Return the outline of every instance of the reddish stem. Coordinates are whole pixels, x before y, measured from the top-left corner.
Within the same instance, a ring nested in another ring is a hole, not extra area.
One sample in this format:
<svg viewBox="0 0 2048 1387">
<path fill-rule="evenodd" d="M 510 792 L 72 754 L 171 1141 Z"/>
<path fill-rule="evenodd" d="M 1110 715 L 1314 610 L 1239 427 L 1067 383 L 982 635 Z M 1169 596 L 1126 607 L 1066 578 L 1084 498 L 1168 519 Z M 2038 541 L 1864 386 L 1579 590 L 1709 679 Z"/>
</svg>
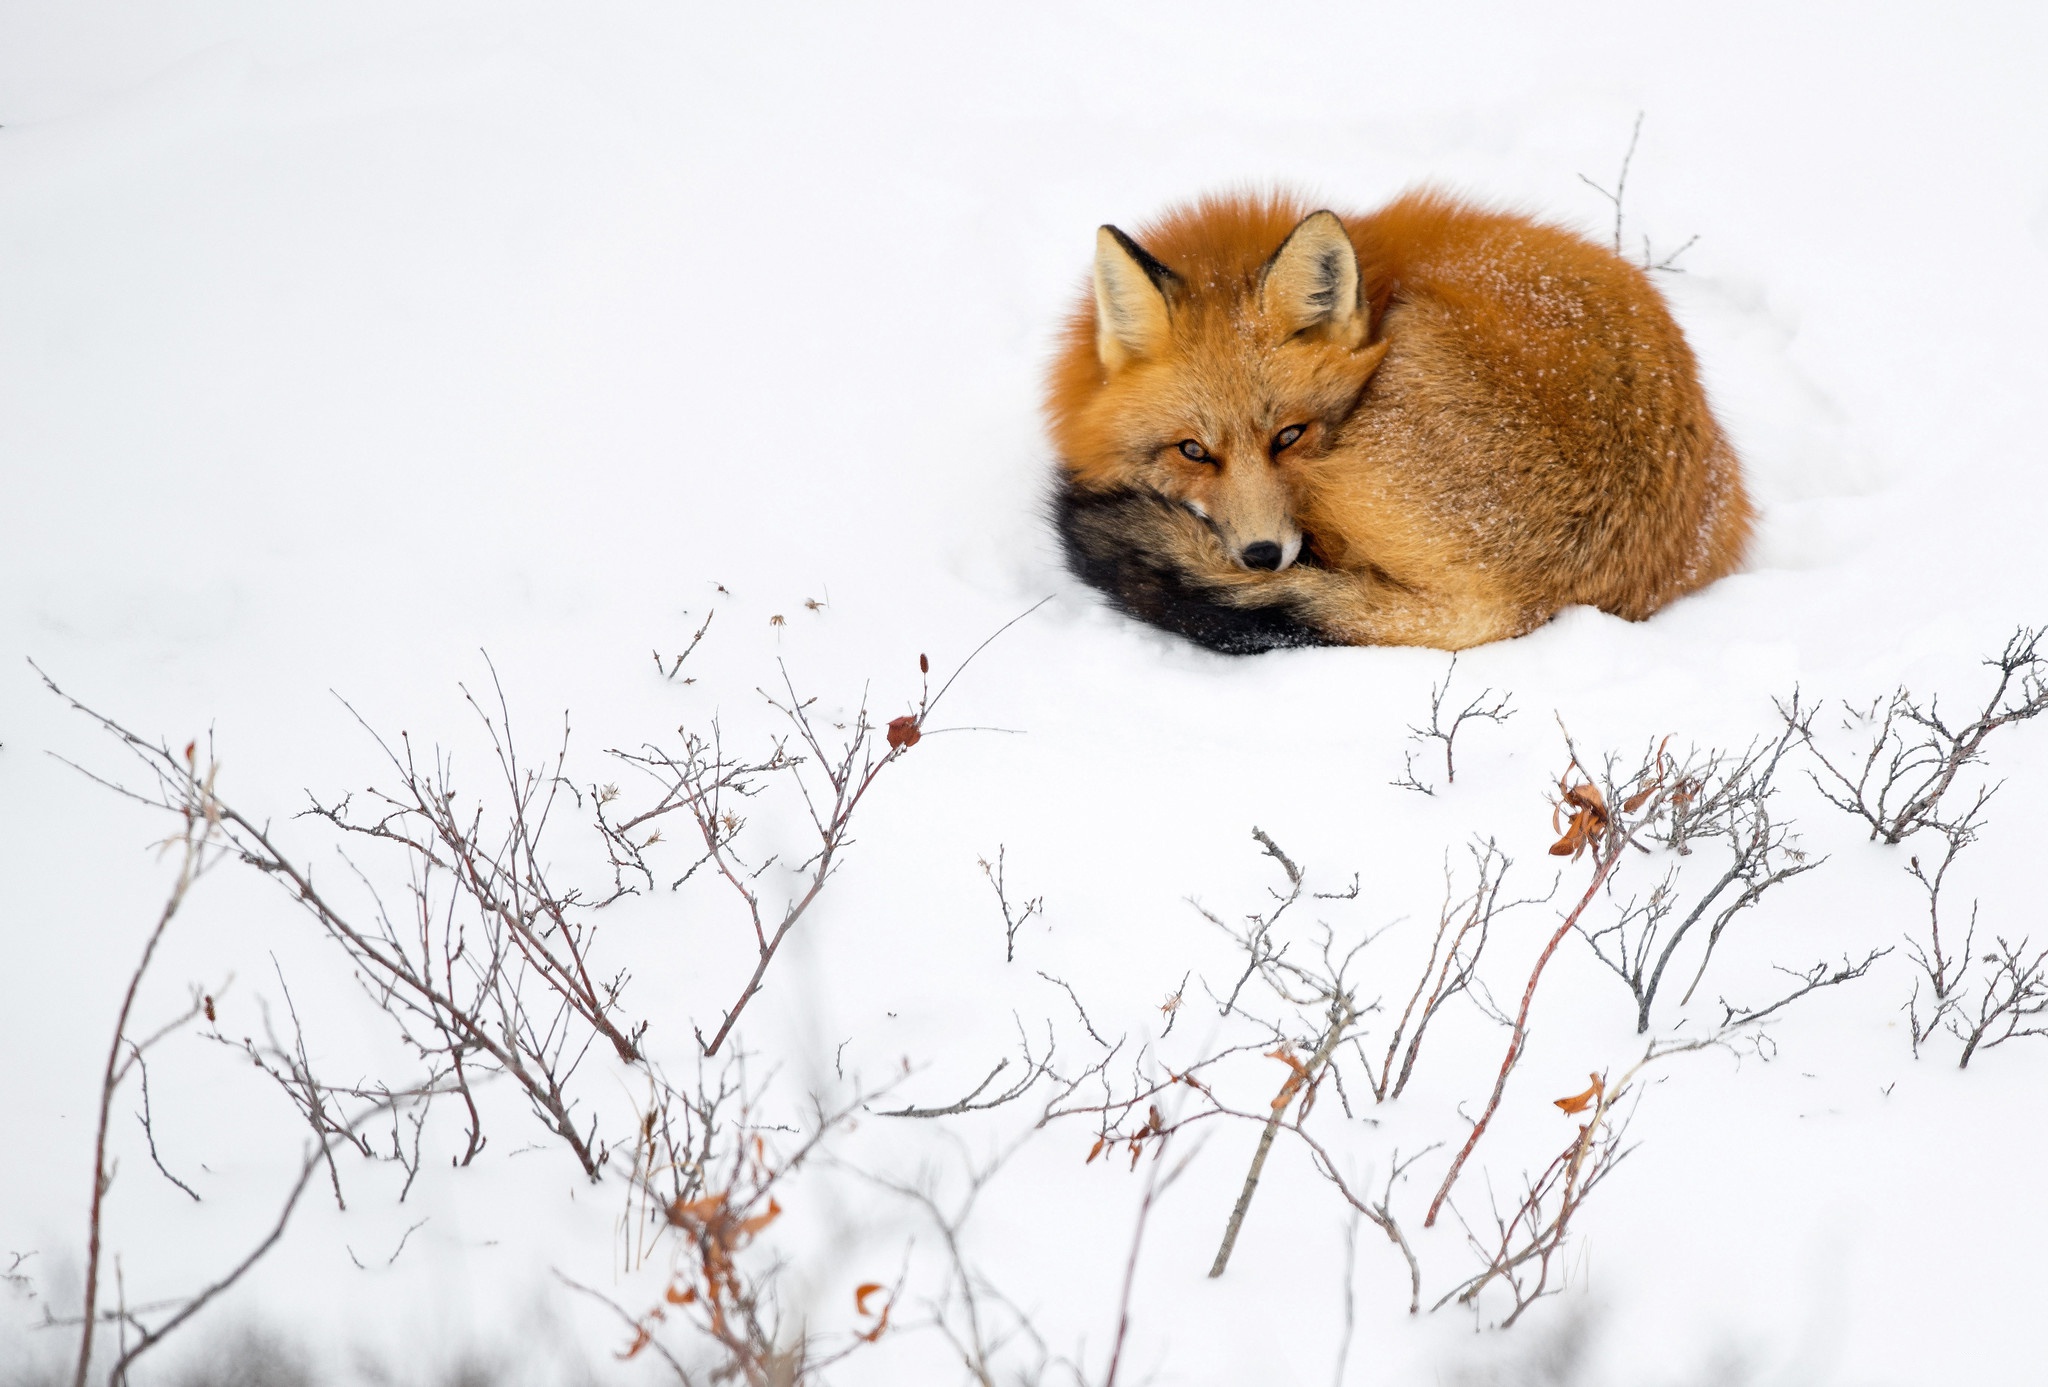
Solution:
<svg viewBox="0 0 2048 1387">
<path fill-rule="evenodd" d="M 1467 1160 L 1480 1141 L 1500 1104 L 1509 1075 L 1519 1059 L 1526 1042 L 1528 1017 L 1539 980 L 1549 960 L 1603 885 L 1619 857 L 1618 849 L 1611 848 L 1599 862 L 1598 869 L 1581 900 L 1565 918 L 1548 942 L 1532 969 L 1512 1031 L 1510 1042 L 1487 1105 L 1464 1145 L 1454 1159 L 1424 1221 L 1424 1228 L 1433 1227 L 1441 1209 Z"/>
<path fill-rule="evenodd" d="M 206 830 L 195 826 L 190 806 L 186 810 L 185 852 L 177 880 L 130 979 L 119 1010 L 101 1087 L 93 1162 L 94 1187 L 90 1206 L 88 1251 L 82 1319 L 83 1324 L 80 1348 L 74 1376 L 74 1387 L 86 1387 L 97 1319 L 97 1289 L 102 1247 L 102 1213 L 104 1196 L 111 1181 L 105 1165 L 111 1103 L 123 1071 L 119 1061 L 127 1024 L 141 984 L 156 950 L 194 877 L 200 842 L 193 836 Z"/>
</svg>

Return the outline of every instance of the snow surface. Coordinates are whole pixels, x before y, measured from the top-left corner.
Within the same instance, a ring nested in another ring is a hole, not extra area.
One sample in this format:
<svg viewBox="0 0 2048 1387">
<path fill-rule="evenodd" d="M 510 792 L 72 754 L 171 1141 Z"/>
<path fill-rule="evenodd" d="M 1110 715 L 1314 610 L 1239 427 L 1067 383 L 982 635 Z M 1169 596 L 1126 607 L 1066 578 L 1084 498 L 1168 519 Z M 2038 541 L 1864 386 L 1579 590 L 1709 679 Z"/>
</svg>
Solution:
<svg viewBox="0 0 2048 1387">
<path fill-rule="evenodd" d="M 1248 834 L 1263 826 L 1330 891 L 1361 874 L 1361 899 L 1323 914 L 1346 931 L 1387 925 L 1387 995 L 1438 904 L 1443 853 L 1491 834 L 1541 890 L 1563 719 L 1583 745 L 1739 744 L 1770 726 L 1773 695 L 1871 698 L 1902 682 L 1962 699 L 2013 626 L 2048 614 L 2041 394 L 2048 360 L 2048 12 L 2035 5 L 1401 6 L 258 5 L 0 7 L 0 634 L 0 1253 L 29 1252 L 30 1286 L 5 1291 L 7 1362 L 54 1362 L 72 1336 L 28 1326 L 77 1297 L 97 1077 L 123 982 L 169 883 L 157 822 L 43 753 L 117 770 L 116 749 L 44 691 L 22 657 L 149 736 L 216 735 L 225 791 L 311 856 L 333 851 L 294 811 L 374 778 L 377 752 L 336 699 L 484 770 L 458 684 L 487 681 L 486 649 L 530 738 L 572 710 L 579 781 L 618 779 L 601 754 L 719 716 L 736 739 L 771 726 L 754 692 L 780 660 L 828 707 L 910 708 L 920 651 L 942 672 L 1031 602 L 1057 594 L 968 669 L 938 721 L 1018 730 L 932 737 L 880 782 L 846 867 L 749 1014 L 743 1034 L 791 1110 L 840 1063 L 923 1103 L 971 1088 L 1026 1022 L 1075 1032 L 1064 977 L 1101 1027 L 1145 1033 L 1186 971 L 1227 982 L 1230 952 L 1184 898 L 1242 914 L 1275 879 Z M 1629 241 L 1701 239 L 1663 279 L 1765 514 L 1750 568 L 1639 626 L 1584 610 L 1459 662 L 1460 687 L 1512 690 L 1519 716 L 1469 733 L 1457 784 L 1428 799 L 1389 786 L 1444 657 L 1345 649 L 1215 658 L 1113 616 L 1062 574 L 1039 509 L 1047 465 L 1036 381 L 1102 221 L 1130 224 L 1195 191 L 1278 179 L 1359 209 L 1426 179 L 1606 233 L 1603 201 L 1637 110 L 1648 112 L 1628 187 Z M 1408 1321 L 1399 1258 L 1368 1226 L 1359 1236 L 1350 1384 L 1446 1382 L 1497 1358 L 1533 1363 L 1565 1325 L 1587 1325 L 1575 1382 L 1885 1384 L 2048 1380 L 2040 1336 L 2045 1046 L 1909 1055 L 1903 954 L 1800 1006 L 1758 1051 L 1670 1060 L 1632 1129 L 1641 1147 L 1586 1206 L 1565 1297 L 1500 1335 L 1453 1311 Z M 560 1289 L 550 1268 L 651 1305 L 660 1271 L 617 1275 L 618 1187 L 593 1188 L 509 1121 L 477 1169 L 431 1169 L 401 1208 L 380 1172 L 358 1172 L 349 1210 L 310 1203 L 280 1250 L 210 1317 L 302 1345 L 330 1376 L 425 1381 L 470 1361 L 507 1380 L 643 1379 L 615 1321 Z M 1295 1148 L 1278 1148 L 1226 1278 L 1203 1276 L 1257 1133 L 1220 1126 L 1157 1208 L 1140 1259 L 1128 1371 L 1161 1383 L 1326 1383 L 1337 1376 L 1346 1210 Z M 160 1145 L 207 1199 L 196 1206 L 156 1177 L 120 1104 L 110 1232 L 133 1303 L 174 1292 L 226 1262 L 266 1218 L 299 1145 L 277 1095 L 195 1036 L 153 1062 Z M 1143 1176 L 1097 1161 L 1076 1124 L 1041 1132 L 995 1180 L 970 1238 L 986 1274 L 1100 1378 Z M 275 888 L 224 869 L 202 885 L 151 976 L 144 1019 L 232 972 L 224 1028 L 252 1027 L 283 972 L 331 1059 L 375 1053 L 348 981 Z M 1796 786 L 1786 806 L 1827 866 L 1786 886 L 1745 925 L 1724 986 L 1768 988 L 1770 968 L 1898 942 L 1922 909 L 1902 860 Z M 1547 1101 L 1639 1053 L 1628 996 L 1569 940 L 1483 1162 L 1505 1190 L 1568 1132 Z M 672 1064 L 738 987 L 747 944 L 714 894 L 627 903 L 606 926 Z M 839 1323 L 849 1288 L 932 1252 L 911 1211 L 829 1172 L 788 1194 L 778 1244 Z M 1956 870 L 1991 929 L 2042 935 L 2036 832 L 2048 818 L 2048 737 L 2028 726 L 1994 740 L 1992 828 Z M 995 1148 L 1030 1125 L 1029 1102 L 950 1128 L 865 1120 L 846 1157 L 904 1178 Z M 1469 1011 L 1432 1051 L 1431 1102 L 1482 1101 L 1502 1037 Z M 954 1382 L 942 1343 L 905 1333 L 847 1362 L 838 1381 Z M 1009 966 L 979 859 L 1005 845 L 1011 883 L 1046 900 Z M 1398 1135 L 1323 1107 L 1316 1118 L 1368 1174 Z M 1501 942 L 1503 990 L 1554 917 L 1537 908 Z M 717 610 L 686 687 L 649 669 Z M 1421 1247 L 1435 1294 L 1465 1268 L 1455 1230 Z M 630 1123 L 635 1095 L 601 1080 L 587 1101 Z M 1242 1094 L 1270 1092 L 1276 1064 L 1242 1069 Z M 795 842 L 790 805 L 759 824 Z"/>
</svg>

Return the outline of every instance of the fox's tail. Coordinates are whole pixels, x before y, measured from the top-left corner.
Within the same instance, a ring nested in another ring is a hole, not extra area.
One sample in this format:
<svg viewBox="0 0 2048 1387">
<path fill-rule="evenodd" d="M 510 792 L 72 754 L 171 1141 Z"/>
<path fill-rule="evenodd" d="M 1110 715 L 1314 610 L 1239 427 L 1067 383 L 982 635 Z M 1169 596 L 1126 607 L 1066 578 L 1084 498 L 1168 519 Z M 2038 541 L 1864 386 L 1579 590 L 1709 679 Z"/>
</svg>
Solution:
<svg viewBox="0 0 2048 1387">
<path fill-rule="evenodd" d="M 1238 605 L 1257 590 L 1208 586 L 1194 576 L 1205 566 L 1189 546 L 1204 537 L 1199 520 L 1160 496 L 1132 490 L 1088 491 L 1061 477 L 1053 502 L 1054 518 L 1070 571 L 1128 614 L 1223 653 L 1250 654 L 1278 648 L 1335 644 L 1287 605 Z"/>
</svg>

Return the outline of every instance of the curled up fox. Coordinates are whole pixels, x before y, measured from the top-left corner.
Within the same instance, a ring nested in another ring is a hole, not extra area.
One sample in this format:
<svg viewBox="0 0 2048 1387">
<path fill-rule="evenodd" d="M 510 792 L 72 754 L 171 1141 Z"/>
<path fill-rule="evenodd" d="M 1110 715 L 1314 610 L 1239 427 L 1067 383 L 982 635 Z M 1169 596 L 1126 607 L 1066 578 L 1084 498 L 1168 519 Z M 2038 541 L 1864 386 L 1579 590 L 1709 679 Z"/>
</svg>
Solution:
<svg viewBox="0 0 2048 1387">
<path fill-rule="evenodd" d="M 1527 632 L 1574 603 L 1638 620 L 1738 567 L 1753 523 L 1738 461 L 1709 410 L 1688 345 L 1644 271 L 1566 229 L 1420 192 L 1369 215 L 1343 218 L 1284 195 L 1210 197 L 1170 212 L 1134 238 L 1106 225 L 1098 234 L 1092 294 L 1073 313 L 1048 379 L 1046 415 L 1060 464 L 1057 520 L 1071 568 L 1129 613 L 1219 650 L 1241 652 L 1304 644 L 1412 644 L 1455 650 Z"/>
</svg>

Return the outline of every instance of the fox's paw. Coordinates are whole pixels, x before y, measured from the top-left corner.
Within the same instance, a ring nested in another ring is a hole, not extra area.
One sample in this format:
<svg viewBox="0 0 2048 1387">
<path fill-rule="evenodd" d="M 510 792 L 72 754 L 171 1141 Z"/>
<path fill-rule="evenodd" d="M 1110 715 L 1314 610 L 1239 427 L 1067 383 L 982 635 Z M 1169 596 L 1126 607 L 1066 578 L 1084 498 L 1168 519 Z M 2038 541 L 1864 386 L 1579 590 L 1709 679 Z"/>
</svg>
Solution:
<svg viewBox="0 0 2048 1387">
<path fill-rule="evenodd" d="M 1062 480 L 1054 514 L 1070 570 L 1128 614 L 1223 653 L 1255 653 L 1274 648 L 1335 643 L 1308 621 L 1287 574 L 1255 574 L 1233 563 L 1216 535 L 1202 520 L 1165 498 L 1142 491 L 1086 492 Z"/>
</svg>

